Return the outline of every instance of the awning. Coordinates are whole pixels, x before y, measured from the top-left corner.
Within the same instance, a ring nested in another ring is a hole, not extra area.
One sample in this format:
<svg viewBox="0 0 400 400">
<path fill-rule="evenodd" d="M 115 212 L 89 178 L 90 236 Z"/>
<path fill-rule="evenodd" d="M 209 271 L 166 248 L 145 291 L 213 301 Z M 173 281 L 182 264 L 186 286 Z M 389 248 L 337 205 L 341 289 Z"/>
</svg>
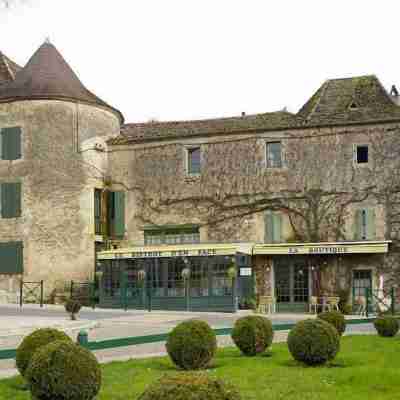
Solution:
<svg viewBox="0 0 400 400">
<path fill-rule="evenodd" d="M 99 252 L 97 254 L 97 259 L 101 260 L 114 259 L 126 259 L 149 258 L 172 257 L 210 256 L 225 256 L 234 255 L 237 253 L 252 254 L 253 244 L 241 243 L 213 244 L 201 243 L 203 244 L 190 244 L 168 245 L 146 246 L 131 247 Z"/>
<path fill-rule="evenodd" d="M 256 244 L 253 248 L 253 254 L 256 255 L 323 255 L 360 254 L 387 253 L 389 245 L 391 241 L 362 241 L 357 242 L 338 242 L 316 243 L 291 243 L 269 244 Z"/>
</svg>

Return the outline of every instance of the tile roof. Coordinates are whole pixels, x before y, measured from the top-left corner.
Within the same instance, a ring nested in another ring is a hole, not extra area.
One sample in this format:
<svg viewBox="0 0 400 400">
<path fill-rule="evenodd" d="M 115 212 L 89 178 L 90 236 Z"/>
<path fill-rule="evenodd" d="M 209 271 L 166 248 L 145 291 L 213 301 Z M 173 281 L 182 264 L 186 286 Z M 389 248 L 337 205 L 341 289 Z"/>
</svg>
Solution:
<svg viewBox="0 0 400 400">
<path fill-rule="evenodd" d="M 33 55 L 25 66 L 17 72 L 14 80 L 0 84 L 0 103 L 22 100 L 48 99 L 72 101 L 94 105 L 109 109 L 118 115 L 122 123 L 124 118 L 121 113 L 87 90 L 56 48 L 52 44 L 45 42 Z"/>
<path fill-rule="evenodd" d="M 372 75 L 348 78 L 328 80 L 319 88 L 311 98 L 300 110 L 297 115 L 304 121 L 304 124 L 311 126 L 341 125 L 400 119 L 400 107 L 395 104 L 376 76 Z"/>
<path fill-rule="evenodd" d="M 0 53 L 0 84 L 2 83 L 11 81 L 15 79 L 15 76 L 17 72 L 22 68 L 6 56 L 1 52 Z"/>
<path fill-rule="evenodd" d="M 175 138 L 243 132 L 254 132 L 311 127 L 331 126 L 400 120 L 400 106 L 396 105 L 375 75 L 329 80 L 322 85 L 300 110 L 296 115 L 285 111 L 274 112 L 238 117 L 188 121 L 174 121 L 125 124 L 121 129 L 121 134 L 108 142 L 115 145 Z"/>
<path fill-rule="evenodd" d="M 121 135 L 108 141 L 112 144 L 125 144 L 133 142 L 150 141 L 165 139 L 221 134 L 278 129 L 296 125 L 300 122 L 295 115 L 286 111 L 279 111 L 266 113 L 235 117 L 199 120 L 183 121 L 150 122 L 146 123 L 135 123 L 125 124 L 121 129 Z"/>
</svg>

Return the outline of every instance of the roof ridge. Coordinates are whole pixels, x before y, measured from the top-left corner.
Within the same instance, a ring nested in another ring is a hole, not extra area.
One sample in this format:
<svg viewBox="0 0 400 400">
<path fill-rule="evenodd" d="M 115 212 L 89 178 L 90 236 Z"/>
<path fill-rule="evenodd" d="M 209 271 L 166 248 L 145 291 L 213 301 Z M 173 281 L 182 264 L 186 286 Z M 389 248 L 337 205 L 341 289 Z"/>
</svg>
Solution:
<svg viewBox="0 0 400 400">
<path fill-rule="evenodd" d="M 267 116 L 273 114 L 286 114 L 290 116 L 295 116 L 295 114 L 282 110 L 272 111 L 268 112 L 251 114 L 247 114 L 243 116 L 239 116 L 235 115 L 236 116 L 221 117 L 198 119 L 172 120 L 157 121 L 157 120 L 153 121 L 139 122 L 129 122 L 124 124 L 124 126 L 146 126 L 151 125 L 174 124 L 197 123 L 204 123 L 218 121 L 223 121 L 236 119 L 241 120 L 248 118 L 262 116 Z"/>
</svg>

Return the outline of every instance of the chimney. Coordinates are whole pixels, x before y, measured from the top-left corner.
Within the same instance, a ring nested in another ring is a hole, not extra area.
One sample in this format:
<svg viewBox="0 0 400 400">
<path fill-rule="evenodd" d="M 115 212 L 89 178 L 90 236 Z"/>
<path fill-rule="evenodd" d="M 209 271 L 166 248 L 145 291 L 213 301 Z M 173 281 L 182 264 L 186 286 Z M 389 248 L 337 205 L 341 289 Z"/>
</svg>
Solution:
<svg viewBox="0 0 400 400">
<path fill-rule="evenodd" d="M 400 97 L 399 92 L 396 86 L 397 85 L 392 85 L 390 92 L 391 97 L 395 104 L 400 105 Z"/>
</svg>

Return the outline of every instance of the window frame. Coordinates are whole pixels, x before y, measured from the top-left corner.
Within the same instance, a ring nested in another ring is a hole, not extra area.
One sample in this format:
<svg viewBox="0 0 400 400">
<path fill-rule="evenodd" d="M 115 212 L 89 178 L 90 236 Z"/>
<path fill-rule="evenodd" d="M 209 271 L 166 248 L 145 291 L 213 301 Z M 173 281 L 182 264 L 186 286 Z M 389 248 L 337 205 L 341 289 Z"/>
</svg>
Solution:
<svg viewBox="0 0 400 400">
<path fill-rule="evenodd" d="M 176 227 L 170 228 L 161 226 L 161 227 L 155 229 L 151 228 L 143 228 L 143 233 L 144 245 L 149 246 L 165 245 L 182 244 L 189 244 L 200 243 L 200 226 L 194 226 L 190 228 L 182 226 L 182 228 Z M 188 241 L 186 240 L 188 235 L 191 235 L 193 238 L 197 236 L 196 240 Z M 180 239 L 173 242 L 173 237 Z M 157 239 L 148 240 L 151 238 L 155 238 Z"/>
<path fill-rule="evenodd" d="M 266 169 L 270 169 L 277 170 L 284 168 L 284 158 L 283 145 L 282 140 L 277 140 L 269 139 L 265 141 L 265 150 L 264 148 L 265 165 Z M 269 159 L 270 161 L 269 155 L 268 148 L 269 150 L 269 145 L 276 144 L 279 143 L 280 145 L 280 164 L 279 166 L 275 166 L 269 165 Z"/>
<path fill-rule="evenodd" d="M 0 182 L 0 220 L 4 220 L 15 219 L 21 218 L 23 215 L 23 184 L 21 181 L 17 180 L 18 181 L 4 181 Z M 19 202 L 17 210 L 19 211 L 18 215 L 4 217 L 2 211 L 6 209 L 2 201 L 3 195 L 2 193 L 4 189 L 3 190 L 3 185 L 7 185 L 5 184 L 11 184 L 18 185 L 19 187 L 18 191 L 19 195 Z"/>
<path fill-rule="evenodd" d="M 200 144 L 194 144 L 190 145 L 185 145 L 185 171 L 187 176 L 200 176 L 202 171 L 203 158 L 202 157 L 202 149 Z M 200 171 L 198 172 L 191 172 L 190 164 L 190 152 L 197 149 L 198 149 L 200 154 L 199 153 L 200 163 Z"/>
</svg>

